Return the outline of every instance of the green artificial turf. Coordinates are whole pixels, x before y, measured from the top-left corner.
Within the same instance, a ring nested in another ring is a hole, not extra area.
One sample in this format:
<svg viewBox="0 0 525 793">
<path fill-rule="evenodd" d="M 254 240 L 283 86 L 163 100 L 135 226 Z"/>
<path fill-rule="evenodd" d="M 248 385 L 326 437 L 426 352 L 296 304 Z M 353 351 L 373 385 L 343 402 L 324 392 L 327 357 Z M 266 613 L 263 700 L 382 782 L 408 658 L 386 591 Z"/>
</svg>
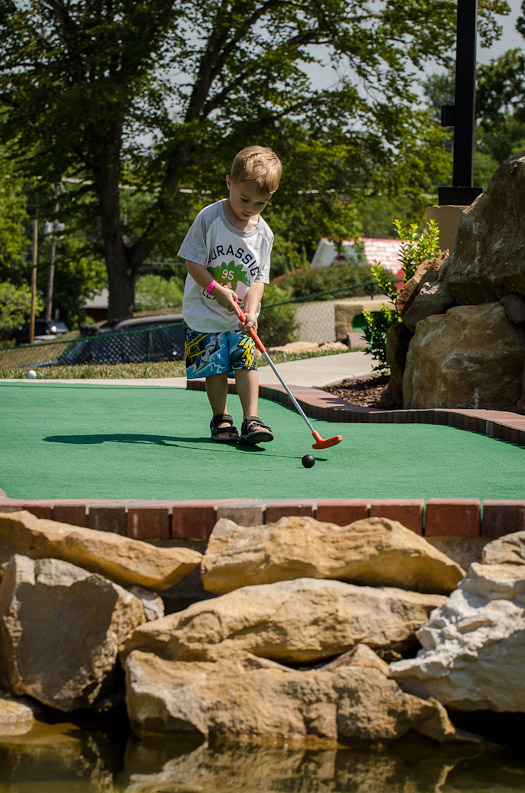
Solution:
<svg viewBox="0 0 525 793">
<path fill-rule="evenodd" d="M 325 450 L 313 450 L 310 430 L 296 410 L 268 400 L 260 400 L 259 416 L 274 429 L 275 441 L 255 448 L 216 444 L 209 440 L 209 409 L 205 393 L 167 387 L 20 381 L 0 383 L 0 486 L 11 499 L 171 499 L 314 498 L 434 498 L 522 499 L 525 495 L 525 449 L 456 428 L 419 424 L 337 423 L 311 420 L 324 439 L 342 433 L 343 443 Z M 237 396 L 229 396 L 228 408 L 239 428 L 242 414 Z M 308 470 L 301 465 L 301 458 L 309 452 L 315 455 L 316 465 Z"/>
</svg>

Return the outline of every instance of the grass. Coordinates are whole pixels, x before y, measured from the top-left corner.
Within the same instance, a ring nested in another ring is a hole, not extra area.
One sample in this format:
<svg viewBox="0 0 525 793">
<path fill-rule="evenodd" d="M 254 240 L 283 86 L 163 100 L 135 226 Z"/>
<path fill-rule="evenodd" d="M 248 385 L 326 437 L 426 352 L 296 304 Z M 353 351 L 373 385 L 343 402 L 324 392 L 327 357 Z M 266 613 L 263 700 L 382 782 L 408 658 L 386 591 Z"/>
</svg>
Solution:
<svg viewBox="0 0 525 793">
<path fill-rule="evenodd" d="M 49 366 L 36 368 L 37 378 L 49 380 L 56 379 L 140 379 L 185 377 L 185 366 L 184 361 L 170 361 L 168 362 L 117 364 L 109 365 L 99 365 L 89 364 L 73 366 Z M 286 354 L 282 353 L 272 353 L 271 358 L 275 365 L 291 361 L 337 354 L 351 350 L 332 350 L 320 352 Z M 27 367 L 19 368 L 0 369 L 0 379 L 27 379 Z M 258 361 L 258 368 L 268 365 L 266 359 L 261 357 Z"/>
</svg>

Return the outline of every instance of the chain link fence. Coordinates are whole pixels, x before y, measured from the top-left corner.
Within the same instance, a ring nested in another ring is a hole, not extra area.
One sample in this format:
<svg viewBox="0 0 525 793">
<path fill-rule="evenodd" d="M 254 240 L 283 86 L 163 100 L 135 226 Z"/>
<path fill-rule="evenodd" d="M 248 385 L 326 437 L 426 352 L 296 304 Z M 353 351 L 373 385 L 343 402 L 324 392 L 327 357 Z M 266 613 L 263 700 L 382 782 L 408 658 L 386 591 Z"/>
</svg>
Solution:
<svg viewBox="0 0 525 793">
<path fill-rule="evenodd" d="M 16 368 L 88 364 L 105 364 L 136 363 L 179 360 L 184 358 L 184 322 L 179 322 L 152 328 L 122 332 L 93 332 L 67 340 L 59 339 L 48 342 L 39 342 L 35 344 L 0 348 L 0 370 Z"/>
<path fill-rule="evenodd" d="M 78 337 L 18 346 L 0 347 L 0 371 L 18 368 L 34 368 L 50 365 L 111 364 L 182 360 L 184 356 L 184 323 L 180 321 L 151 328 L 115 332 L 94 327 Z M 379 311 L 382 303 L 389 299 L 378 292 L 376 282 L 371 281 L 359 284 L 262 306 L 260 322 L 260 334 L 266 346 L 276 346 L 294 340 L 322 343 L 334 341 L 352 342 L 352 338 L 361 335 L 363 311 Z"/>
</svg>

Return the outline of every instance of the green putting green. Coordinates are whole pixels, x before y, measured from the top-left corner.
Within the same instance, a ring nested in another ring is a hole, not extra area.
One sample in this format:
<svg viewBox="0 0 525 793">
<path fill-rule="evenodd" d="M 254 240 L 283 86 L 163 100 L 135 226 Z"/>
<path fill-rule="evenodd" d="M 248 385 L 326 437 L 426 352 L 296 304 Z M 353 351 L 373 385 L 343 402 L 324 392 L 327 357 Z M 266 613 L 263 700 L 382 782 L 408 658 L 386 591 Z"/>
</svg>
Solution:
<svg viewBox="0 0 525 793">
<path fill-rule="evenodd" d="M 521 447 L 450 427 L 420 424 L 338 423 L 312 420 L 313 426 L 325 439 L 342 433 L 343 443 L 325 450 L 312 450 L 312 433 L 296 410 L 268 400 L 260 400 L 259 415 L 274 429 L 275 441 L 258 447 L 216 444 L 209 439 L 209 409 L 205 393 L 167 387 L 22 381 L 0 383 L 0 486 L 8 497 L 23 499 L 157 499 L 163 500 L 269 498 L 434 498 L 522 499 L 525 495 L 525 450 Z M 238 397 L 229 396 L 228 408 L 238 427 L 242 416 Z M 300 459 L 309 452 L 315 455 L 316 465 L 306 470 Z"/>
</svg>

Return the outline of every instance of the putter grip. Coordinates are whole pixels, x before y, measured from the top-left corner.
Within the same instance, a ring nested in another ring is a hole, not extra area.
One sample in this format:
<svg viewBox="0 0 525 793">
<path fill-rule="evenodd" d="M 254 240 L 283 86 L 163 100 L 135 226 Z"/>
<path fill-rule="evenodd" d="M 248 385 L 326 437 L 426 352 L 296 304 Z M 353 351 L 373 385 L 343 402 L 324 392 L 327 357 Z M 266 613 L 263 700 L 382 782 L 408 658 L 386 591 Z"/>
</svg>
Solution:
<svg viewBox="0 0 525 793">
<path fill-rule="evenodd" d="M 257 348 L 260 352 L 265 353 L 266 349 L 262 343 L 254 329 L 250 328 L 247 332 L 248 334 L 253 340 Z M 242 311 L 237 303 L 235 303 L 235 308 L 239 318 L 244 324 L 246 320 L 246 315 Z"/>
</svg>

